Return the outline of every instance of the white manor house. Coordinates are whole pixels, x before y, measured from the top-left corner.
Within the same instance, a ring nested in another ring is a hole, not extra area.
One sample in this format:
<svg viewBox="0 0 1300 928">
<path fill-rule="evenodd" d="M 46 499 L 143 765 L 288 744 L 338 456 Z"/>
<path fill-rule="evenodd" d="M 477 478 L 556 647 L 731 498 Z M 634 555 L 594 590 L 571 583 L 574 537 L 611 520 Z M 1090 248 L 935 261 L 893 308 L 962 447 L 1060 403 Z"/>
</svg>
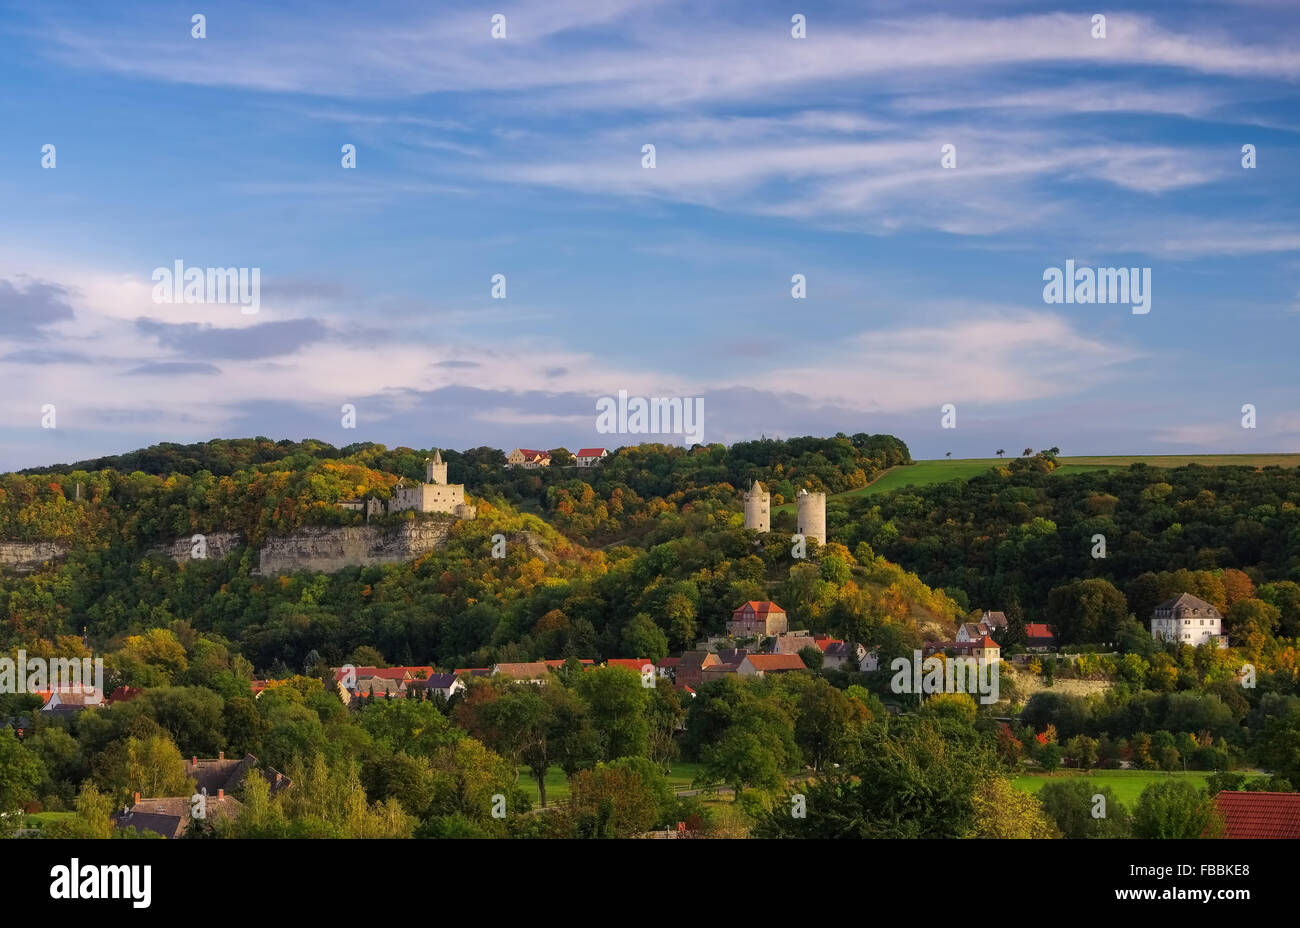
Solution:
<svg viewBox="0 0 1300 928">
<path fill-rule="evenodd" d="M 1222 632 L 1222 616 L 1213 605 L 1187 592 L 1155 606 L 1151 620 L 1151 633 L 1155 640 L 1175 641 L 1195 646 L 1213 643 L 1222 649 L 1228 646 L 1227 638 Z"/>
</svg>

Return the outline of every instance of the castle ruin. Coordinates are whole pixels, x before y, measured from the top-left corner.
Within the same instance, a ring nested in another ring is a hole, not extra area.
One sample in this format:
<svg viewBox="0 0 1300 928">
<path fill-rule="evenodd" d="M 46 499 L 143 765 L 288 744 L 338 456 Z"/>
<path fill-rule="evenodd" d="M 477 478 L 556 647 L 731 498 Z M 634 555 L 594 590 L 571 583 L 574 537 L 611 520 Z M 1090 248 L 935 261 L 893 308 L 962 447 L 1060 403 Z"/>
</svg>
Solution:
<svg viewBox="0 0 1300 928">
<path fill-rule="evenodd" d="M 746 492 L 744 496 L 744 527 L 761 533 L 770 532 L 770 495 L 756 479 L 750 491 Z"/>
</svg>

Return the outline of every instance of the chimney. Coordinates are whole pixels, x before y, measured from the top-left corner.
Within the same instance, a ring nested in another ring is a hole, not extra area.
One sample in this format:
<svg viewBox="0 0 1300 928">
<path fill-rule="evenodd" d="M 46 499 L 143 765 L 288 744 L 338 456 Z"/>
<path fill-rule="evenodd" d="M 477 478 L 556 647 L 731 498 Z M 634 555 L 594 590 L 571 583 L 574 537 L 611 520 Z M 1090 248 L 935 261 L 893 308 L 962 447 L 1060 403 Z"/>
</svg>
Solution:
<svg viewBox="0 0 1300 928">
<path fill-rule="evenodd" d="M 219 753 L 218 760 L 224 760 L 224 752 L 222 751 L 220 752 Z"/>
<path fill-rule="evenodd" d="M 134 795 L 134 803 L 139 805 L 141 797 L 139 792 L 134 792 L 133 797 Z"/>
<path fill-rule="evenodd" d="M 224 800 L 224 789 L 219 787 L 218 792 L 218 798 L 219 802 Z"/>
</svg>

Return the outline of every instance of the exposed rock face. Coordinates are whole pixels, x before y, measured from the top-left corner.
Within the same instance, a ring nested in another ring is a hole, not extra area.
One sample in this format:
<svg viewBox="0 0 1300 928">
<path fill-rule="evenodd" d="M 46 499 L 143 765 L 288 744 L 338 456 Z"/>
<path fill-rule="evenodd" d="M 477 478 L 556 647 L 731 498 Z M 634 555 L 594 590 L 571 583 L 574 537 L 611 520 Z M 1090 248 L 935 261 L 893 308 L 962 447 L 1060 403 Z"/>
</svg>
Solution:
<svg viewBox="0 0 1300 928">
<path fill-rule="evenodd" d="M 12 574 L 24 574 L 31 573 L 47 562 L 59 560 L 67 554 L 68 549 L 59 543 L 48 541 L 22 542 L 15 541 L 0 541 L 0 571 Z"/>
<path fill-rule="evenodd" d="M 220 560 L 243 544 L 243 536 L 233 532 L 212 532 L 202 534 L 203 543 L 206 548 L 206 559 Z M 196 535 L 179 538 L 168 545 L 152 548 L 149 553 L 165 554 L 180 563 L 191 560 L 196 549 Z"/>
<path fill-rule="evenodd" d="M 386 527 L 359 526 L 351 527 L 304 527 L 284 536 L 270 537 L 260 550 L 257 574 L 268 575 L 302 570 L 329 573 L 348 567 L 409 561 L 445 545 L 456 520 L 448 516 Z M 61 544 L 47 541 L 31 542 L 0 541 L 0 573 L 29 574 L 45 563 L 65 557 L 68 549 Z M 246 543 L 240 534 L 232 532 L 211 532 L 203 535 L 207 559 L 220 560 Z M 193 536 L 185 536 L 170 543 L 151 548 L 148 553 L 165 555 L 180 563 L 192 560 L 197 543 Z"/>
<path fill-rule="evenodd" d="M 310 527 L 298 529 L 289 535 L 269 538 L 261 549 L 258 573 L 264 575 L 304 570 L 330 573 L 351 566 L 409 561 L 445 545 L 455 520 L 441 520 L 426 520 L 385 528 L 367 526 L 345 527 Z"/>
</svg>

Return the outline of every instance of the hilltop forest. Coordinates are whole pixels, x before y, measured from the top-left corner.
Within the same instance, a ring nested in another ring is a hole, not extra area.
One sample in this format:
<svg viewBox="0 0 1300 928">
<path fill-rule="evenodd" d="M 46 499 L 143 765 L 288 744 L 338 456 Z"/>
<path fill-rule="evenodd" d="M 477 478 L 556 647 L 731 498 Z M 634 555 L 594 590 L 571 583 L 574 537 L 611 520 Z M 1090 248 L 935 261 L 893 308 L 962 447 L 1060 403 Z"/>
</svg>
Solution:
<svg viewBox="0 0 1300 928">
<path fill-rule="evenodd" d="M 429 450 L 253 439 L 157 446 L 124 455 L 0 476 L 0 542 L 56 542 L 65 553 L 28 574 L 0 574 L 0 651 L 42 656 L 105 655 L 110 686 L 144 690 L 135 701 L 66 718 L 33 717 L 21 742 L 12 731 L 41 706 L 38 696 L 0 694 L 0 806 L 60 811 L 48 834 L 110 835 L 106 814 L 132 794 L 183 795 L 185 757 L 248 751 L 292 776 L 294 788 L 273 799 L 250 780 L 237 821 L 212 826 L 231 836 L 622 836 L 681 822 L 717 834 L 925 837 L 1070 835 L 1079 828 L 1069 796 L 1046 790 L 1042 801 L 1011 788 L 1015 774 L 1068 767 L 1266 772 L 1216 780 L 1216 788 L 1289 788 L 1299 779 L 1300 477 L 1295 470 L 1237 467 L 1125 468 L 1078 475 L 1057 474 L 1052 452 L 1024 458 L 971 479 L 868 495 L 856 493 L 889 468 L 909 466 L 908 447 L 893 436 L 857 434 L 681 448 L 652 444 L 619 449 L 595 468 L 508 469 L 500 449 L 442 450 L 451 482 L 465 484 L 479 517 L 455 524 L 445 545 L 406 562 L 267 576 L 256 573 L 256 546 L 302 527 L 361 525 L 340 499 L 390 495 L 399 479 L 420 480 Z M 982 706 L 963 693 L 930 697 L 921 708 L 891 690 L 889 674 L 823 669 L 821 654 L 802 654 L 808 673 L 717 680 L 688 695 L 664 680 L 649 688 L 621 666 L 584 671 L 575 660 L 662 659 L 722 633 L 733 609 L 749 600 L 774 600 L 788 612 L 791 627 L 867 645 L 887 664 L 990 610 L 1007 612 L 1003 661 L 1024 651 L 1026 623 L 1050 622 L 1064 651 L 1008 665 L 998 705 Z M 335 691 L 332 666 L 431 665 L 441 669 L 572 658 L 542 689 L 476 679 L 450 703 L 381 699 L 346 708 Z M 1223 611 L 1231 649 L 1194 648 L 1152 641 L 1146 622 L 1155 603 L 1189 591 Z M 1165 835 L 1173 821 L 1204 832 L 1207 796 L 1187 782 L 1113 818 L 1104 836 Z M 828 493 L 828 543 L 793 556 L 794 513 L 775 510 L 802 488 Z M 213 531 L 242 539 L 226 557 L 176 562 L 161 546 Z M 742 491 L 757 479 L 773 494 L 772 532 L 760 535 L 743 528 Z M 725 808 L 677 795 L 664 777 L 687 763 L 697 786 L 729 785 L 736 800 Z M 562 771 L 566 802 L 553 816 L 528 815 L 530 779 L 542 797 L 551 771 Z M 797 827 L 778 814 L 795 776 L 812 777 L 810 817 Z M 508 796 L 509 817 L 488 812 L 494 795 Z M 406 512 L 375 519 L 379 527 L 422 517 Z M 508 539 L 504 558 L 490 556 L 496 535 Z"/>
</svg>

